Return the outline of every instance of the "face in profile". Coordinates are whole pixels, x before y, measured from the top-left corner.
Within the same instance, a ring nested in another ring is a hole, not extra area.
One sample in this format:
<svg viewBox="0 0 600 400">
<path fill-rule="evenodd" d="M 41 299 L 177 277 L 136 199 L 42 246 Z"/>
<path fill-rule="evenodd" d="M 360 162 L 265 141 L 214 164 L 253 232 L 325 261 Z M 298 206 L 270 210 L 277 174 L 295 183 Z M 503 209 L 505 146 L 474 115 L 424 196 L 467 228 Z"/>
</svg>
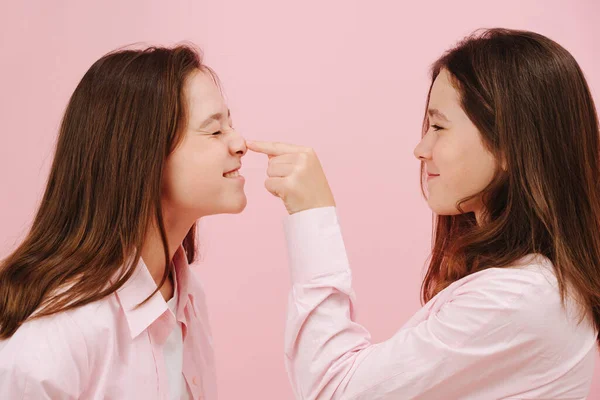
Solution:
<svg viewBox="0 0 600 400">
<path fill-rule="evenodd" d="M 191 74 L 186 80 L 184 90 L 187 112 L 187 121 L 181 142 L 168 157 L 164 173 L 162 201 L 167 215 L 185 216 L 195 220 L 203 216 L 225 213 L 239 213 L 245 208 L 247 200 L 244 191 L 244 179 L 239 173 L 246 150 L 245 140 L 232 126 L 231 116 L 220 90 L 210 72 L 198 70 Z"/>
<path fill-rule="evenodd" d="M 433 212 L 439 215 L 455 215 L 461 213 L 457 208 L 457 203 L 470 196 L 479 194 L 493 179 L 496 169 L 496 161 L 493 155 L 485 148 L 478 130 L 461 107 L 461 99 L 459 91 L 454 87 L 450 73 L 443 68 L 432 85 L 427 113 L 428 125 L 426 133 L 414 151 L 415 156 L 423 162 L 427 180 L 426 188 L 428 203 Z M 460 205 L 464 212 L 473 212 L 477 215 L 481 210 L 481 200 L 477 197 Z"/>
</svg>

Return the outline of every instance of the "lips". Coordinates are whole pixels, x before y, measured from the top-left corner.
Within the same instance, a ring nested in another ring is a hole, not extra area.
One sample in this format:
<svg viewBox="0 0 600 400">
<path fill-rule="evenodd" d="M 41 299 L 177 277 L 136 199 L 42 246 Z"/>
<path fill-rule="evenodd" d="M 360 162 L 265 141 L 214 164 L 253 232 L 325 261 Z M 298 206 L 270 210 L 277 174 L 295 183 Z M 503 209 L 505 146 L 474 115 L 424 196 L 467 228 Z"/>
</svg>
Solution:
<svg viewBox="0 0 600 400">
<path fill-rule="evenodd" d="M 223 174 L 224 177 L 229 178 L 235 178 L 240 176 L 239 174 L 239 170 L 236 170 Z"/>
<path fill-rule="evenodd" d="M 234 169 L 224 173 L 223 176 L 227 178 L 234 178 L 240 176 L 239 174 L 239 170 L 241 167 L 242 166 L 238 166 L 238 167 Z"/>
<path fill-rule="evenodd" d="M 437 174 L 427 173 L 427 181 L 429 181 L 439 176 L 439 174 Z"/>
<path fill-rule="evenodd" d="M 233 173 L 231 172 L 239 171 L 241 167 L 243 166 L 239 165 L 233 169 L 231 169 L 228 171 L 223 173 L 223 175 Z"/>
</svg>

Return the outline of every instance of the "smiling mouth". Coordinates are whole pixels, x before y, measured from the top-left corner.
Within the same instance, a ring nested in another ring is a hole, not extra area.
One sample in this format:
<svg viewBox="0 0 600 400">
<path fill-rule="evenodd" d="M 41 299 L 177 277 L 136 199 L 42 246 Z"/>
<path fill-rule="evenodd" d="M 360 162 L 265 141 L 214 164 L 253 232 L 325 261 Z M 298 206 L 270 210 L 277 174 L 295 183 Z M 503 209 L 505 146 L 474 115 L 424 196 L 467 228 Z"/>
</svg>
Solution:
<svg viewBox="0 0 600 400">
<path fill-rule="evenodd" d="M 235 178 L 240 176 L 239 171 L 240 170 L 236 170 L 229 172 L 222 175 L 226 178 Z"/>
</svg>

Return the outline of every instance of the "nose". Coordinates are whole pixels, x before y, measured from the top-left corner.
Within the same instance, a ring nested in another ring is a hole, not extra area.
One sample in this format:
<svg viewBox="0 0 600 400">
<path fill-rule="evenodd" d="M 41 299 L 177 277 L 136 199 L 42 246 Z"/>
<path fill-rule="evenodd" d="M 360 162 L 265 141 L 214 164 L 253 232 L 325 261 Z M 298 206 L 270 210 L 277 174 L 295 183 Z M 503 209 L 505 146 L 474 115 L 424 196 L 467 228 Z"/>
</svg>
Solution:
<svg viewBox="0 0 600 400">
<path fill-rule="evenodd" d="M 230 150 L 231 155 L 237 155 L 244 156 L 247 151 L 246 141 L 238 132 L 234 130 L 229 144 Z"/>
<path fill-rule="evenodd" d="M 432 146 L 431 141 L 428 136 L 431 136 L 426 134 L 415 148 L 413 153 L 416 158 L 421 161 L 430 160 L 432 157 Z"/>
</svg>

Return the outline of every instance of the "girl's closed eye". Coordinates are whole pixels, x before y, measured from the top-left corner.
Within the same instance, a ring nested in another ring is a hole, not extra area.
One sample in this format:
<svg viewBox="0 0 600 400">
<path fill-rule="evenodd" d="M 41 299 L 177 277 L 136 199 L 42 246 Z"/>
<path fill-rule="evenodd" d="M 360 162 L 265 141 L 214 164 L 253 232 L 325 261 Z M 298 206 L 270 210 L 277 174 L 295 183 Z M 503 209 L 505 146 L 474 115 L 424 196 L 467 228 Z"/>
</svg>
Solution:
<svg viewBox="0 0 600 400">
<path fill-rule="evenodd" d="M 213 136 L 216 135 L 227 134 L 235 130 L 234 129 L 232 126 L 230 126 L 223 129 L 219 130 L 215 132 L 212 134 Z"/>
<path fill-rule="evenodd" d="M 434 124 L 432 126 L 431 124 L 431 129 L 432 127 L 434 131 L 438 131 L 444 129 L 444 128 L 438 125 Z"/>
<path fill-rule="evenodd" d="M 223 130 L 219 130 L 212 132 L 213 131 L 203 130 L 196 131 L 202 135 L 209 136 L 218 136 L 222 134 L 223 132 Z"/>
</svg>

